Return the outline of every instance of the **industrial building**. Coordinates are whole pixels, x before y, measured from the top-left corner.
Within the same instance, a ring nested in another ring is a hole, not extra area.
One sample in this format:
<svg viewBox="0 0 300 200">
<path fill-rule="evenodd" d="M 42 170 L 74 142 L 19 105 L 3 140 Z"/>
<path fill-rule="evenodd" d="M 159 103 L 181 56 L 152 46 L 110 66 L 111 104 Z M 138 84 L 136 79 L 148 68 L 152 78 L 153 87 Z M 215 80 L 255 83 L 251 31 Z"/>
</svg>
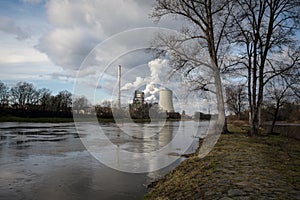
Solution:
<svg viewBox="0 0 300 200">
<path fill-rule="evenodd" d="M 171 90 L 165 89 L 163 89 L 159 91 L 159 107 L 163 110 L 167 112 L 174 112 L 173 99 L 173 92 Z"/>
<path fill-rule="evenodd" d="M 171 119 L 180 119 L 181 115 L 177 112 L 174 111 L 173 100 L 173 95 L 172 91 L 167 89 L 164 89 L 159 91 L 159 102 L 157 103 L 151 103 L 145 102 L 145 93 L 138 90 L 137 89 L 134 93 L 133 101 L 132 104 L 129 104 L 129 112 L 132 118 L 141 119 L 149 119 L 150 117 L 150 109 L 151 111 L 151 118 L 155 118 L 160 119 L 164 118 Z"/>
<path fill-rule="evenodd" d="M 138 91 L 140 90 L 135 90 L 133 101 L 133 104 L 144 104 L 144 92 Z"/>
<path fill-rule="evenodd" d="M 170 119 L 180 119 L 181 117 L 181 115 L 177 112 L 175 112 L 173 104 L 173 92 L 171 90 L 167 89 L 161 89 L 159 92 L 159 104 L 158 104 L 160 109 L 164 111 L 167 115 L 167 118 Z"/>
</svg>

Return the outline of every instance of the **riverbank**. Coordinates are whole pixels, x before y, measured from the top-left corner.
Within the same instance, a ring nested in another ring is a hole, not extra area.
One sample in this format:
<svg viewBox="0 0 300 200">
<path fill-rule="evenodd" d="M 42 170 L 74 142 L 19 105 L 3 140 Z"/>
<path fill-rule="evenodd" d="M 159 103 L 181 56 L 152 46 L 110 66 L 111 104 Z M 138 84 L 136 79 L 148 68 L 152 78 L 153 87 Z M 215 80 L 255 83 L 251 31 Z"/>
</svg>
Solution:
<svg viewBox="0 0 300 200">
<path fill-rule="evenodd" d="M 231 126 L 228 127 L 234 134 L 222 135 L 214 148 L 205 158 L 200 159 L 195 155 L 193 155 L 183 162 L 175 169 L 169 173 L 162 179 L 155 182 L 149 186 L 149 191 L 145 199 L 244 199 L 300 199 L 300 141 L 295 139 L 279 136 L 246 137 L 243 129 Z"/>
<path fill-rule="evenodd" d="M 25 117 L 7 116 L 3 116 L 5 117 L 0 117 L 0 122 L 24 122 L 41 123 L 63 123 L 74 122 L 73 118 L 69 118 L 55 117 L 39 117 L 35 118 L 31 117 Z"/>
<path fill-rule="evenodd" d="M 25 117 L 7 116 L 3 116 L 1 117 L 0 118 L 0 122 L 23 122 L 42 123 L 63 123 L 74 122 L 74 118 L 72 117 Z M 118 120 L 118 122 L 128 123 L 132 122 L 137 123 L 150 123 L 152 119 L 126 119 L 122 120 Z M 78 122 L 91 122 L 96 120 L 95 116 L 88 116 L 78 117 L 77 115 L 76 120 Z M 101 123 L 115 123 L 115 122 L 114 118 L 98 118 L 98 122 Z M 180 119 L 168 119 L 165 121 L 180 121 Z M 187 118 L 186 120 L 182 120 L 184 121 L 188 121 Z"/>
</svg>

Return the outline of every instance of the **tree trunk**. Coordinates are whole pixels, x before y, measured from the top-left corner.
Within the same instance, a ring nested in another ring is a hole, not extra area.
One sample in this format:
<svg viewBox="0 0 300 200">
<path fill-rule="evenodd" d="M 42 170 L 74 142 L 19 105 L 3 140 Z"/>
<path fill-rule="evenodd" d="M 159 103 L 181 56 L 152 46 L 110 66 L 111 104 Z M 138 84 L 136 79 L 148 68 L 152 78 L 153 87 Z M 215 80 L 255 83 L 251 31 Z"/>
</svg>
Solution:
<svg viewBox="0 0 300 200">
<path fill-rule="evenodd" d="M 227 123 L 227 119 L 225 116 L 224 124 L 222 132 L 222 134 L 227 134 L 232 133 L 228 130 Z"/>
<path fill-rule="evenodd" d="M 219 122 L 224 121 L 223 127 L 221 131 L 222 135 L 223 134 L 231 133 L 228 130 L 227 125 L 227 121 L 225 117 L 224 99 L 223 96 L 223 89 L 220 75 L 217 67 L 213 61 L 212 62 L 212 63 L 214 70 L 213 70 L 215 82 L 216 94 L 217 104 L 218 116 L 218 120 Z"/>
<path fill-rule="evenodd" d="M 252 118 L 250 126 L 251 128 L 250 132 L 250 136 L 258 135 L 259 131 L 259 118 L 258 109 L 254 109 L 254 111 L 252 115 Z"/>
<path fill-rule="evenodd" d="M 279 113 L 279 108 L 280 106 L 278 101 L 276 104 L 275 113 L 274 114 L 272 123 L 270 133 L 273 133 L 276 121 L 277 121 L 278 111 Z"/>
</svg>

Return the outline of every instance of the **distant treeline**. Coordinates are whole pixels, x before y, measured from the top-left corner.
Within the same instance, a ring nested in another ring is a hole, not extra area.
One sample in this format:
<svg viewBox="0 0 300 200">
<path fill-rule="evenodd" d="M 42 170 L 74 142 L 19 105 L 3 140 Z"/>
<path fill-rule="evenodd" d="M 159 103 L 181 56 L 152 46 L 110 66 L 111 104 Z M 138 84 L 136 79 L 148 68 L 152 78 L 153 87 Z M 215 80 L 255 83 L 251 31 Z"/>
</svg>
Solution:
<svg viewBox="0 0 300 200">
<path fill-rule="evenodd" d="M 64 118 L 69 118 L 73 117 L 72 106 L 75 113 L 87 117 L 92 114 L 92 115 L 96 114 L 98 118 L 109 119 L 113 119 L 112 106 L 112 102 L 108 101 L 104 101 L 101 105 L 92 106 L 89 102 L 85 96 L 78 97 L 74 97 L 69 91 L 65 90 L 59 92 L 58 94 L 54 95 L 52 93 L 49 89 L 45 88 L 39 89 L 35 87 L 32 83 L 24 82 L 17 82 L 14 86 L 10 87 L 0 81 L 0 117 L 6 117 L 11 116 L 33 118 L 53 117 Z"/>
<path fill-rule="evenodd" d="M 30 117 L 72 117 L 72 95 L 68 90 L 61 91 L 56 95 L 52 95 L 52 93 L 49 89 L 43 88 L 38 90 L 32 83 L 24 82 L 19 82 L 12 87 L 8 87 L 7 85 L 0 81 L 0 112 L 1 116 L 7 116 Z"/>
</svg>

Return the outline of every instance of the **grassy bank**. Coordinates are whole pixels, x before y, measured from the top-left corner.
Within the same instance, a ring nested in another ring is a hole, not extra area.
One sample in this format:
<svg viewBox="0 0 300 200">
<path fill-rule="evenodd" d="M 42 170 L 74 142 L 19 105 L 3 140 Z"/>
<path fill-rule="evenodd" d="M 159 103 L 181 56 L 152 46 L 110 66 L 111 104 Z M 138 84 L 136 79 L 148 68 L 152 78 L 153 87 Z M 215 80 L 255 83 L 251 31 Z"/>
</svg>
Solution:
<svg viewBox="0 0 300 200">
<path fill-rule="evenodd" d="M 300 195 L 300 141 L 295 139 L 277 136 L 246 137 L 244 133 L 245 130 L 234 126 L 228 126 L 235 133 L 227 135 L 222 135 L 213 150 L 205 158 L 201 159 L 194 155 L 183 162 L 174 170 L 169 173 L 162 179 L 150 185 L 149 193 L 145 197 L 145 199 L 240 199 L 299 199 Z"/>
</svg>

